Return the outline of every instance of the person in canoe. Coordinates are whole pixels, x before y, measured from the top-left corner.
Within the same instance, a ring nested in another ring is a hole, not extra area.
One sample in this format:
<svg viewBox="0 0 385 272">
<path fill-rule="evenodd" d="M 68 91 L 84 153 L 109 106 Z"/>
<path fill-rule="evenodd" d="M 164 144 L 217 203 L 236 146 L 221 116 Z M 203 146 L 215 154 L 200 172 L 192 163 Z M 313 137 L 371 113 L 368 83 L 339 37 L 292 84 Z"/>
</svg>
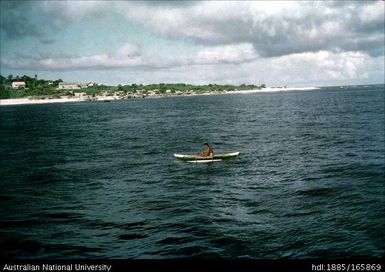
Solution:
<svg viewBox="0 0 385 272">
<path fill-rule="evenodd" d="M 212 157 L 214 153 L 212 148 L 210 147 L 208 143 L 205 143 L 204 146 L 204 150 L 200 155 L 200 156 L 205 157 Z"/>
</svg>

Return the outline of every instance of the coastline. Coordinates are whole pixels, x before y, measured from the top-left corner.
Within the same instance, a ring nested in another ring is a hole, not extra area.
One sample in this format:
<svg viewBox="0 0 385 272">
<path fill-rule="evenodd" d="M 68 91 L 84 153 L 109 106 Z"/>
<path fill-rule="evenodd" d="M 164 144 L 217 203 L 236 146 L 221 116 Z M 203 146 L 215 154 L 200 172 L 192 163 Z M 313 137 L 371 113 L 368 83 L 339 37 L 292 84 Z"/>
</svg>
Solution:
<svg viewBox="0 0 385 272">
<path fill-rule="evenodd" d="M 4 99 L 0 100 L 0 106 L 15 105 L 37 104 L 41 104 L 58 103 L 77 102 L 87 101 L 85 99 L 77 98 L 69 98 L 65 97 L 67 98 L 44 99 L 34 99 L 24 98 L 8 99 Z"/>
<path fill-rule="evenodd" d="M 115 96 L 106 97 L 102 96 L 98 96 L 93 98 L 86 96 L 81 97 L 70 97 L 54 98 L 52 99 L 48 98 L 44 99 L 28 98 L 4 99 L 0 99 L 0 106 L 17 105 L 41 104 L 60 103 L 78 102 L 93 101 L 106 102 L 118 100 L 123 100 L 138 99 L 136 98 L 127 98 Z M 291 88 L 284 88 L 276 87 L 278 88 L 271 87 L 259 89 L 249 90 L 231 91 L 221 92 L 211 92 L 199 94 L 192 94 L 168 95 L 164 95 L 143 97 L 142 99 L 170 97 L 187 96 L 212 95 L 229 94 L 244 94 L 261 93 L 276 92 L 299 91 L 308 91 L 320 89 L 321 88 L 315 87 Z"/>
</svg>

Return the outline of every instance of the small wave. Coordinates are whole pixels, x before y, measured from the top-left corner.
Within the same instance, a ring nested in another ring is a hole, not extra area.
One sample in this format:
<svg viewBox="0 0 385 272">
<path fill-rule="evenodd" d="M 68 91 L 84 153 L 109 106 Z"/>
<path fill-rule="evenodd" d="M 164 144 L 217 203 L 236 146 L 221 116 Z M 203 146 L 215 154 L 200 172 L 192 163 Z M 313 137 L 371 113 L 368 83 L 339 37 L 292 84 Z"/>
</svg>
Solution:
<svg viewBox="0 0 385 272">
<path fill-rule="evenodd" d="M 156 150 L 150 150 L 145 152 L 144 151 L 143 155 L 155 155 L 160 154 L 163 152 Z"/>
<path fill-rule="evenodd" d="M 139 228 L 146 225 L 143 221 L 139 221 L 137 222 L 127 223 L 116 226 L 122 229 L 130 230 L 134 228 Z"/>
<path fill-rule="evenodd" d="M 373 179 L 377 178 L 382 179 L 383 175 L 384 168 L 380 165 L 370 164 L 365 165 L 363 164 L 356 165 L 352 164 L 351 165 L 331 166 L 326 167 L 320 170 L 321 173 L 325 175 L 326 178 L 331 177 L 336 178 L 334 177 L 360 178 Z"/>
<path fill-rule="evenodd" d="M 204 252 L 198 253 L 194 255 L 195 258 L 204 259 L 218 259 L 223 257 L 221 253 L 222 252 L 215 252 L 211 251 L 209 252 Z M 248 258 L 247 256 L 246 258 Z"/>
<path fill-rule="evenodd" d="M 169 237 L 162 239 L 156 242 L 156 243 L 160 244 L 169 245 L 176 245 L 190 241 L 190 238 L 186 237 Z"/>
<path fill-rule="evenodd" d="M 222 238 L 212 239 L 210 242 L 215 245 L 220 246 L 218 247 L 226 246 L 238 243 L 238 241 L 232 238 L 228 238 L 224 237 Z"/>
<path fill-rule="evenodd" d="M 312 197 L 319 196 L 327 196 L 334 195 L 336 192 L 335 188 L 312 188 L 314 189 L 302 190 L 298 191 L 297 194 L 304 196 L 308 196 Z"/>
<path fill-rule="evenodd" d="M 198 245 L 193 245 L 195 246 L 190 246 L 184 247 L 178 250 L 178 253 L 184 255 L 191 257 L 195 257 L 198 254 L 204 253 L 205 247 Z"/>
<path fill-rule="evenodd" d="M 78 258 L 81 256 L 85 257 L 92 256 L 90 255 L 95 256 L 95 253 L 99 253 L 105 251 L 106 249 L 102 247 L 98 247 L 84 246 L 68 244 L 63 244 L 59 243 L 61 244 L 48 244 L 44 246 L 44 251 L 47 255 L 48 256 L 55 258 L 63 258 L 64 255 L 66 259 L 67 258 Z"/>
<path fill-rule="evenodd" d="M 119 239 L 122 240 L 131 240 L 147 238 L 149 236 L 144 234 L 132 233 L 134 234 L 124 234 L 119 236 Z"/>
<path fill-rule="evenodd" d="M 286 216 L 291 217 L 296 217 L 307 216 L 317 214 L 321 213 L 320 212 L 319 210 L 312 210 L 310 211 L 298 211 L 290 213 Z"/>
<path fill-rule="evenodd" d="M 83 219 L 83 215 L 75 213 L 63 212 L 59 212 L 57 213 L 50 213 L 46 214 L 46 217 L 54 220 L 70 222 L 76 222 Z"/>
<path fill-rule="evenodd" d="M 31 220 L 16 220 L 0 221 L 0 227 L 3 228 L 19 228 L 30 227 L 38 225 L 41 225 L 42 222 L 38 220 L 34 219 L 29 219 Z"/>
<path fill-rule="evenodd" d="M 249 213 L 254 215 L 261 214 L 269 214 L 274 212 L 269 209 L 265 208 L 257 208 L 255 209 L 251 209 L 253 210 Z"/>
</svg>

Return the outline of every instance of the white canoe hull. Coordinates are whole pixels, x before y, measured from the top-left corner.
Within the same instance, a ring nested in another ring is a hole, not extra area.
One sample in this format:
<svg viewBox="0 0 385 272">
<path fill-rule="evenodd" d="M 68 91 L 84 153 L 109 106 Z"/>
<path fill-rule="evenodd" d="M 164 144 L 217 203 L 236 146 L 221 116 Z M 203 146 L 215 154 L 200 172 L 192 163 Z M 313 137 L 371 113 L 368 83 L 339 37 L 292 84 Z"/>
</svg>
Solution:
<svg viewBox="0 0 385 272">
<path fill-rule="evenodd" d="M 208 161 L 215 161 L 233 158 L 238 156 L 241 153 L 239 152 L 232 152 L 230 153 L 218 154 L 214 154 L 214 156 L 208 157 L 206 157 L 198 155 L 194 155 L 178 154 L 174 154 L 174 158 L 175 157 L 178 159 L 192 162 L 193 161 L 203 161 L 201 162 Z"/>
<path fill-rule="evenodd" d="M 218 162 L 223 160 L 221 159 L 210 159 L 206 160 L 189 160 L 185 162 L 196 163 L 205 163 Z"/>
</svg>

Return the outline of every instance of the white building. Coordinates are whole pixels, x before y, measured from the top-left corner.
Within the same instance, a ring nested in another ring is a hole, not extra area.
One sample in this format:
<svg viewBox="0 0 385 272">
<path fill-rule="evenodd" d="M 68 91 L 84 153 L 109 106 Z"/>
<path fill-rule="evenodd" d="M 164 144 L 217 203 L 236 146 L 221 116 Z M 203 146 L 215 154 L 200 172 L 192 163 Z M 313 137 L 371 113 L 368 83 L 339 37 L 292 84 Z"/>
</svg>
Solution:
<svg viewBox="0 0 385 272">
<path fill-rule="evenodd" d="M 25 82 L 21 81 L 14 81 L 16 82 L 12 82 L 12 89 L 16 89 L 25 88 L 26 86 Z"/>
<path fill-rule="evenodd" d="M 80 89 L 80 87 L 78 83 L 68 82 L 59 82 L 58 89 Z"/>
<path fill-rule="evenodd" d="M 80 93 L 76 92 L 74 94 L 75 97 L 80 98 L 87 96 L 86 95 L 86 93 L 84 92 L 78 92 Z"/>
</svg>

